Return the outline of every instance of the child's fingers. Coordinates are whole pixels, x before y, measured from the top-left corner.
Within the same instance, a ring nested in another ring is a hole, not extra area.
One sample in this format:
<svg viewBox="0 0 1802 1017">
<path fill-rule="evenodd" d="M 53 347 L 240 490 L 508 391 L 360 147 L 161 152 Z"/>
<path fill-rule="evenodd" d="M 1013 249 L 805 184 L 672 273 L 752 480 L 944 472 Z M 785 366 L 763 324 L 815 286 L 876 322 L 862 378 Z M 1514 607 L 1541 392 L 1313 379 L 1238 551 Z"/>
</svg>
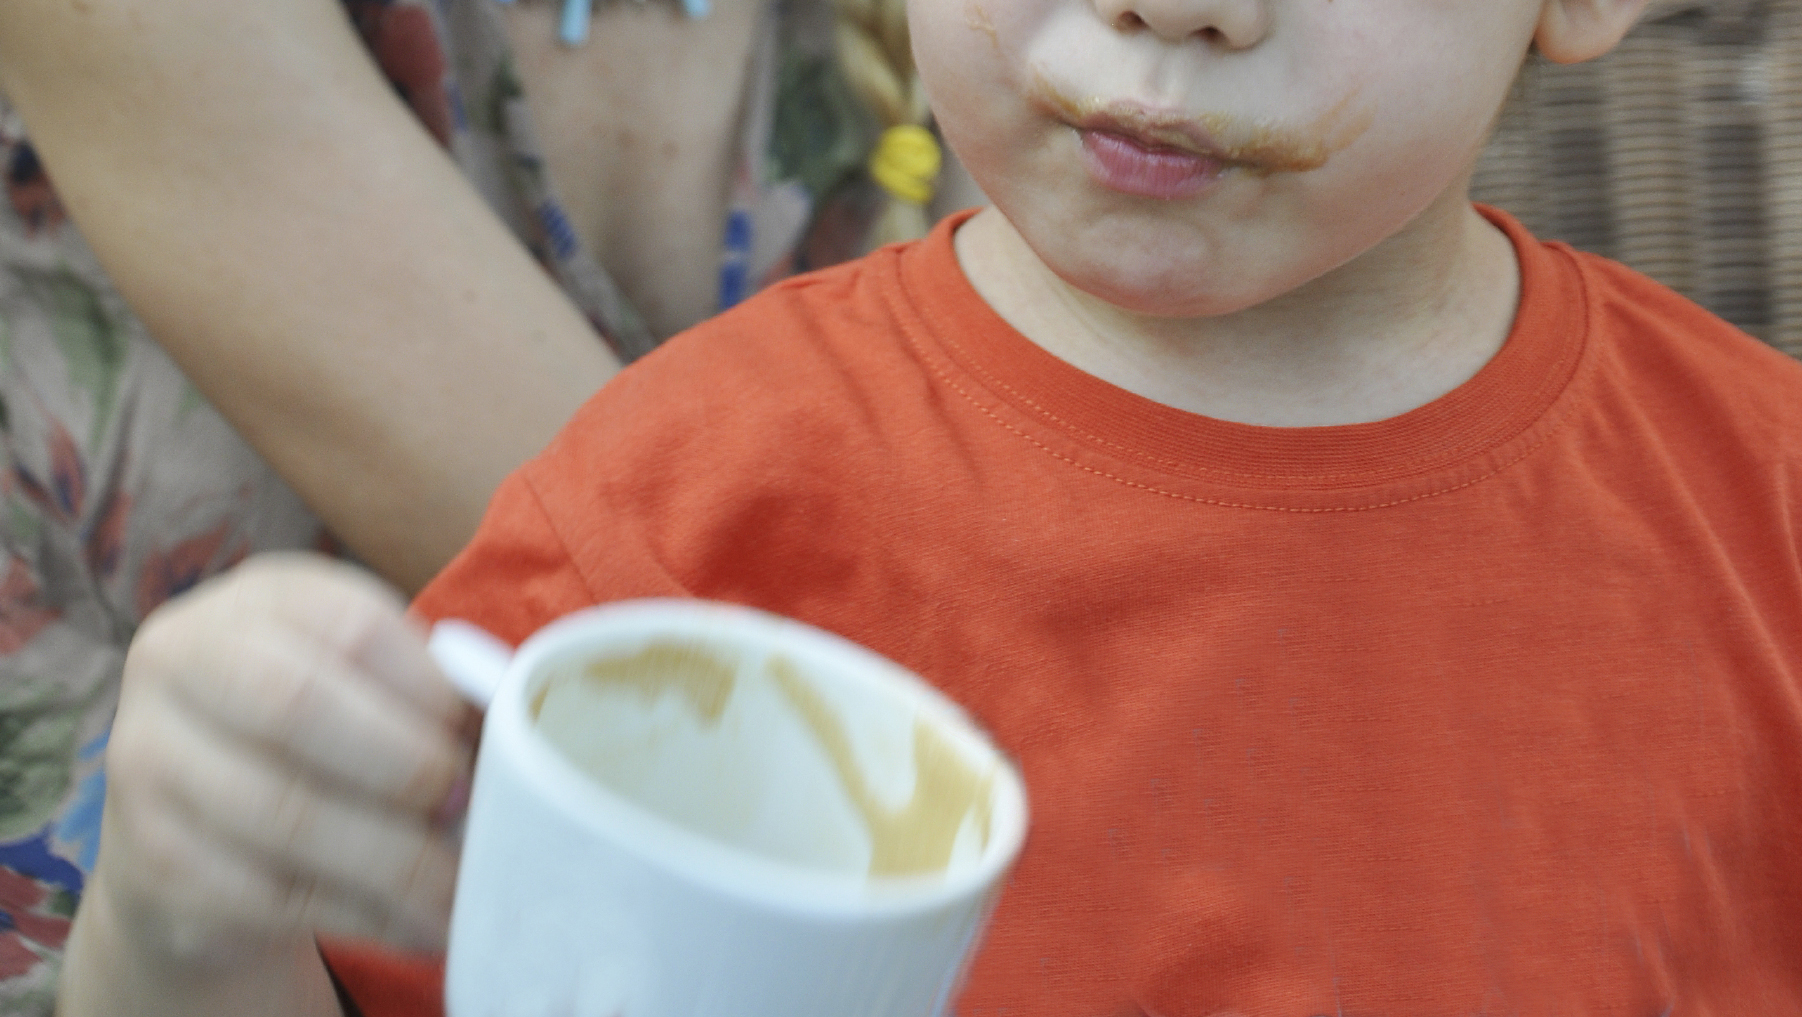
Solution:
<svg viewBox="0 0 1802 1017">
<path fill-rule="evenodd" d="M 430 949 L 442 946 L 443 928 L 399 928 L 396 921 L 372 903 L 354 895 L 326 890 L 320 884 L 300 880 L 195 825 L 183 809 L 138 807 L 108 814 L 135 849 L 130 862 L 112 881 L 126 883 L 127 900 L 157 897 L 152 935 L 165 955 L 181 963 L 207 965 L 224 963 L 282 942 L 310 939 L 316 934 L 387 941 L 395 945 Z M 102 861 L 111 866 L 113 846 L 102 847 Z M 170 897 L 168 887 L 183 887 L 184 893 Z"/>
<path fill-rule="evenodd" d="M 168 690 L 190 711 L 221 731 L 269 749 L 288 764 L 351 791 L 417 815 L 431 815 L 468 773 L 468 751 L 455 730 L 408 708 L 387 691 L 360 676 L 326 647 L 292 631 L 278 628 L 229 634 L 220 641 L 230 643 L 230 668 L 215 674 L 209 662 L 173 663 Z"/>
<path fill-rule="evenodd" d="M 389 812 L 344 795 L 248 745 L 177 717 L 170 719 L 185 749 L 167 790 L 173 805 L 200 830 L 278 874 L 270 881 L 284 897 L 276 913 L 294 922 L 309 921 L 311 902 L 358 903 L 385 936 L 403 929 L 409 942 L 441 931 L 448 918 L 456 868 L 455 848 L 421 819 Z M 348 932 L 339 924 L 324 930 L 336 934 Z"/>
<path fill-rule="evenodd" d="M 434 674 L 394 677 L 374 672 L 405 650 L 377 650 L 369 667 L 346 655 L 344 647 L 418 643 L 411 655 L 423 658 L 422 641 L 386 590 L 343 566 L 288 555 L 277 562 L 251 562 L 232 575 L 166 606 L 147 620 L 129 650 L 121 720 L 130 720 L 134 702 L 167 696 L 215 726 L 285 753 L 295 764 L 369 796 L 421 814 L 433 812 L 464 779 L 467 766 L 463 707 L 446 682 Z"/>
<path fill-rule="evenodd" d="M 429 658 L 422 629 L 404 613 L 404 605 L 396 593 L 371 575 L 343 563 L 302 555 L 271 555 L 245 564 L 233 579 L 242 586 L 234 601 L 224 606 L 251 621 L 273 619 L 316 642 L 353 666 L 356 673 L 394 694 L 424 714 L 456 728 L 464 724 L 468 707 Z"/>
<path fill-rule="evenodd" d="M 334 562 L 292 556 L 252 564 L 166 605 L 145 622 L 128 652 L 121 701 L 108 751 L 109 797 L 97 883 L 131 905 L 135 934 L 179 956 L 221 955 L 319 931 L 430 946 L 442 941 L 456 865 L 455 848 L 430 825 L 467 774 L 469 749 L 459 732 L 468 715 L 459 699 L 425 659 L 422 634 L 404 617 L 398 598 L 369 578 Z"/>
</svg>

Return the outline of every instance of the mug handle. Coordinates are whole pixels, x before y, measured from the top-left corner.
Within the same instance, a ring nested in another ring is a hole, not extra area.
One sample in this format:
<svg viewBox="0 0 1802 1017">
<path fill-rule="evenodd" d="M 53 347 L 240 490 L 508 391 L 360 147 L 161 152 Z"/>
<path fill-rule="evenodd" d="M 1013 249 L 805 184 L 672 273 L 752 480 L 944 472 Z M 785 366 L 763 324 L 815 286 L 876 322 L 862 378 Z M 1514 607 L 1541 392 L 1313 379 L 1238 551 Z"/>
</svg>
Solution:
<svg viewBox="0 0 1802 1017">
<path fill-rule="evenodd" d="M 480 627 L 458 619 L 443 619 L 433 625 L 427 644 L 429 653 L 457 690 L 473 705 L 485 710 L 491 702 L 511 664 L 514 650 L 503 641 Z"/>
</svg>

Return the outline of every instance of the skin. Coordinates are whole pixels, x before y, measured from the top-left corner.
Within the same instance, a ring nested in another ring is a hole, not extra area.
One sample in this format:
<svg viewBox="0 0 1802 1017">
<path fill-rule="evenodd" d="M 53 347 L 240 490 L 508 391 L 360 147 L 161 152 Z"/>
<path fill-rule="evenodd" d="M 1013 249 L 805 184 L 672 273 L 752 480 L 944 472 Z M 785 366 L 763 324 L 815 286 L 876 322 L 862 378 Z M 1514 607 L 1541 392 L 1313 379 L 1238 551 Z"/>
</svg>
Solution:
<svg viewBox="0 0 1802 1017">
<path fill-rule="evenodd" d="M 740 125 L 759 21 L 773 0 L 720 1 L 706 20 L 687 20 L 674 2 L 605 4 L 598 9 L 589 41 L 575 50 L 557 41 L 558 3 L 527 1 L 502 8 L 517 67 L 551 178 L 575 228 L 657 335 L 669 336 L 708 317 L 716 310 L 721 232 L 740 143 Z M 947 160 L 929 211 L 931 218 L 986 202 L 954 160 Z M 817 4 L 827 16 L 825 0 L 800 0 L 791 11 Z"/>
<path fill-rule="evenodd" d="M 60 1014 L 336 1014 L 338 1007 L 313 944 L 314 934 L 379 939 L 416 950 L 442 948 L 455 870 L 456 846 L 447 832 L 469 764 L 470 715 L 427 657 L 421 637 L 394 593 L 359 569 L 311 556 L 271 554 L 164 605 L 146 621 L 128 654 L 124 689 L 107 754 L 109 781 L 99 856 L 67 945 Z"/>
<path fill-rule="evenodd" d="M 0 6 L 0 90 L 20 110 L 64 202 L 127 301 L 197 387 L 355 553 L 403 591 L 416 591 L 469 539 L 494 488 L 619 367 L 585 320 L 494 216 L 378 74 L 334 0 L 293 0 L 222 7 L 211 0 L 22 0 Z M 757 23 L 769 0 L 721 2 L 713 18 L 691 22 L 671 3 L 602 5 L 588 44 L 575 50 L 555 42 L 558 5 L 544 0 L 510 6 L 504 17 L 553 184 L 581 237 L 658 335 L 669 336 L 714 312 L 723 215 Z M 981 201 L 954 166 L 943 181 L 944 211 Z"/>
<path fill-rule="evenodd" d="M 210 401 L 363 559 L 404 590 L 420 586 L 467 540 L 499 479 L 538 448 L 618 366 L 587 324 L 465 182 L 379 76 L 335 2 L 308 0 L 226 6 L 201 0 L 23 0 L 0 7 L 0 88 L 19 109 L 71 215 L 135 312 Z"/>
<path fill-rule="evenodd" d="M 977 288 L 1006 319 L 1054 354 L 1149 398 L 1229 418 L 1271 423 L 1336 423 L 1406 411 L 1477 370 L 1504 338 L 1519 286 L 1507 242 L 1469 211 L 1464 193 L 1476 152 L 1529 41 L 1557 60 L 1605 53 L 1632 24 L 1641 0 L 983 0 L 917 0 L 910 14 L 921 72 L 935 97 L 942 128 L 999 210 L 981 213 L 958 232 L 958 253 Z M 443 936 L 452 855 L 439 829 L 465 761 L 461 714 L 432 674 L 397 602 L 345 567 L 294 557 L 257 563 L 171 604 L 148 620 L 132 650 L 108 765 L 113 773 L 98 867 L 72 934 L 63 1014 L 292 1014 L 333 1012 L 310 940 L 316 930 L 432 946 Z M 1075 130 L 1033 97 L 1032 71 L 1042 66 L 1075 103 L 1135 101 L 1159 130 L 1182 130 L 1189 119 L 1249 126 L 1241 154 L 1262 151 L 1265 164 L 1233 168 L 1216 187 L 1174 202 L 1126 196 L 1099 186 L 1084 167 Z M 1327 161 L 1303 172 L 1268 163 L 1324 135 Z"/>
<path fill-rule="evenodd" d="M 70 212 L 133 308 L 191 379 L 359 556 L 402 592 L 418 589 L 469 539 L 498 481 L 541 446 L 618 366 L 583 318 L 482 202 L 375 70 L 335 0 L 294 0 L 222 7 L 211 0 L 26 0 L 0 8 L 0 89 L 21 112 Z M 306 929 L 434 946 L 444 934 L 450 852 L 417 797 L 442 798 L 470 748 L 461 717 L 391 745 L 431 777 L 399 797 L 352 794 L 281 740 L 299 706 L 280 699 L 299 680 L 324 688 L 395 681 L 390 657 L 378 666 L 343 660 L 337 626 L 379 625 L 400 633 L 399 599 L 349 571 L 309 564 L 260 566 L 209 591 L 199 612 L 153 617 L 132 653 L 110 761 L 114 796 L 104 854 L 70 941 L 63 1009 L 72 1013 L 337 1012 Z M 506 16 L 558 191 L 569 194 L 578 229 L 660 334 L 676 331 L 711 313 L 724 193 L 759 2 L 735 2 L 693 23 L 667 4 L 606 6 L 597 14 L 594 44 L 576 50 L 554 44 L 555 4 L 520 4 Z M 218 805 L 229 796 L 267 823 L 272 774 L 303 788 L 283 806 L 329 816 L 336 858 L 390 882 L 343 890 L 295 857 L 301 845 L 250 846 Z M 259 600 L 255 622 L 203 608 L 265 582 L 271 569 L 299 590 L 348 585 L 318 601 L 344 607 L 331 624 L 289 635 L 288 598 Z M 222 626 L 303 647 L 286 662 L 245 654 L 246 642 L 184 670 L 165 663 L 158 632 Z M 347 797 L 411 832 L 354 845 L 341 839 Z M 393 731 L 332 743 L 344 764 L 363 772 Z M 225 774 L 235 783 L 189 809 L 174 792 Z M 145 910 L 146 872 L 182 891 Z M 221 711 L 226 686 L 250 690 L 255 700 Z M 382 864 L 395 856 L 422 859 L 416 871 Z M 180 695 L 168 691 L 176 677 L 196 682 Z M 229 728 L 258 717 L 256 731 Z"/>
<path fill-rule="evenodd" d="M 697 22 L 684 17 L 675 3 L 609 4 L 599 11 L 588 42 L 574 50 L 557 40 L 558 3 L 516 3 L 503 9 L 518 71 L 526 85 L 526 100 L 559 198 L 590 251 L 603 263 L 656 335 L 668 336 L 701 320 L 715 311 L 721 234 L 736 155 L 742 94 L 750 77 L 757 23 L 769 1 L 719 3 L 713 16 Z"/>
<path fill-rule="evenodd" d="M 932 95 L 960 97 L 938 108 L 940 128 L 994 204 L 956 237 L 961 263 L 981 294 L 1024 335 L 1077 367 L 1153 400 L 1232 421 L 1283 426 L 1346 424 L 1398 415 L 1438 397 L 1469 378 L 1501 348 L 1518 298 L 1518 273 L 1507 240 L 1469 207 L 1468 181 L 1477 156 L 1530 43 L 1560 59 L 1585 59 L 1609 50 L 1639 14 L 1639 0 L 1362 0 L 1012 0 L 915 0 L 909 11 L 922 79 Z M 1160 144 L 1182 131 L 1211 134 L 1227 168 L 1214 185 L 1191 197 L 1171 200 L 1127 195 L 1101 185 L 1085 168 L 1077 127 L 1084 111 L 1112 109 L 1124 128 Z"/>
</svg>

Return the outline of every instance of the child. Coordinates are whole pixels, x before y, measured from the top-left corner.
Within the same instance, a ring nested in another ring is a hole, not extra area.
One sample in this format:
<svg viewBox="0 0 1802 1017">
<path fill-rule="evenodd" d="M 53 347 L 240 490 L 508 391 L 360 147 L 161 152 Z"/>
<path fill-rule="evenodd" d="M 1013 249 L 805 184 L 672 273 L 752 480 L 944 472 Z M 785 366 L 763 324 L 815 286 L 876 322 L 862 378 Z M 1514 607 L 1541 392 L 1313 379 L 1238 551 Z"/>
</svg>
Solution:
<svg viewBox="0 0 1802 1017">
<path fill-rule="evenodd" d="M 1475 156 L 1529 45 L 1560 61 L 1604 53 L 1634 21 L 1637 0 L 914 0 L 914 45 L 941 127 L 997 207 L 943 225 L 926 240 L 788 284 L 680 338 L 622 375 L 497 496 L 480 536 L 417 601 L 424 616 L 466 616 L 514 640 L 576 606 L 631 596 L 693 595 L 752 604 L 842 632 L 916 669 L 968 706 L 1021 761 L 1032 797 L 1034 829 L 957 1009 L 965 1017 L 1199 1017 L 1203 1015 L 1788 1014 L 1802 1008 L 1802 825 L 1788 816 L 1802 789 L 1802 571 L 1796 540 L 1802 369 L 1620 265 L 1535 241 L 1501 213 L 1472 210 L 1465 189 Z M 434 810 L 456 802 L 455 714 L 393 604 L 316 562 L 267 563 L 181 605 L 139 639 L 111 763 L 118 770 L 96 888 L 79 923 L 67 1013 L 144 1012 L 143 999 L 180 999 L 184 1013 L 228 1012 L 232 991 L 274 1013 L 333 1005 L 305 931 L 429 940 L 441 926 L 451 855 L 431 834 Z M 332 962 L 366 1013 L 429 1013 L 432 970 L 338 949 Z"/>
</svg>

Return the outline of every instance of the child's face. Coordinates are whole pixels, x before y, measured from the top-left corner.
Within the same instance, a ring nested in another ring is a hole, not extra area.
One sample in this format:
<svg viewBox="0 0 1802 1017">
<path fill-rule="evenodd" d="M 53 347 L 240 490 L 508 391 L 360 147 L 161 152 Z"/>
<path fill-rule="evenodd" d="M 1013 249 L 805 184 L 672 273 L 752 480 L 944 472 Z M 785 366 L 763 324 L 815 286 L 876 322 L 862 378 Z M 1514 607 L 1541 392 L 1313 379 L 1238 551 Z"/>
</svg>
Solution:
<svg viewBox="0 0 1802 1017">
<path fill-rule="evenodd" d="M 1358 256 L 1399 231 L 1431 206 L 1462 205 L 1469 172 L 1534 35 L 1544 0 L 911 0 L 909 14 L 918 66 L 942 130 L 973 176 L 1042 261 L 1066 282 L 1129 311 L 1160 316 L 1221 315 L 1264 303 Z"/>
</svg>

